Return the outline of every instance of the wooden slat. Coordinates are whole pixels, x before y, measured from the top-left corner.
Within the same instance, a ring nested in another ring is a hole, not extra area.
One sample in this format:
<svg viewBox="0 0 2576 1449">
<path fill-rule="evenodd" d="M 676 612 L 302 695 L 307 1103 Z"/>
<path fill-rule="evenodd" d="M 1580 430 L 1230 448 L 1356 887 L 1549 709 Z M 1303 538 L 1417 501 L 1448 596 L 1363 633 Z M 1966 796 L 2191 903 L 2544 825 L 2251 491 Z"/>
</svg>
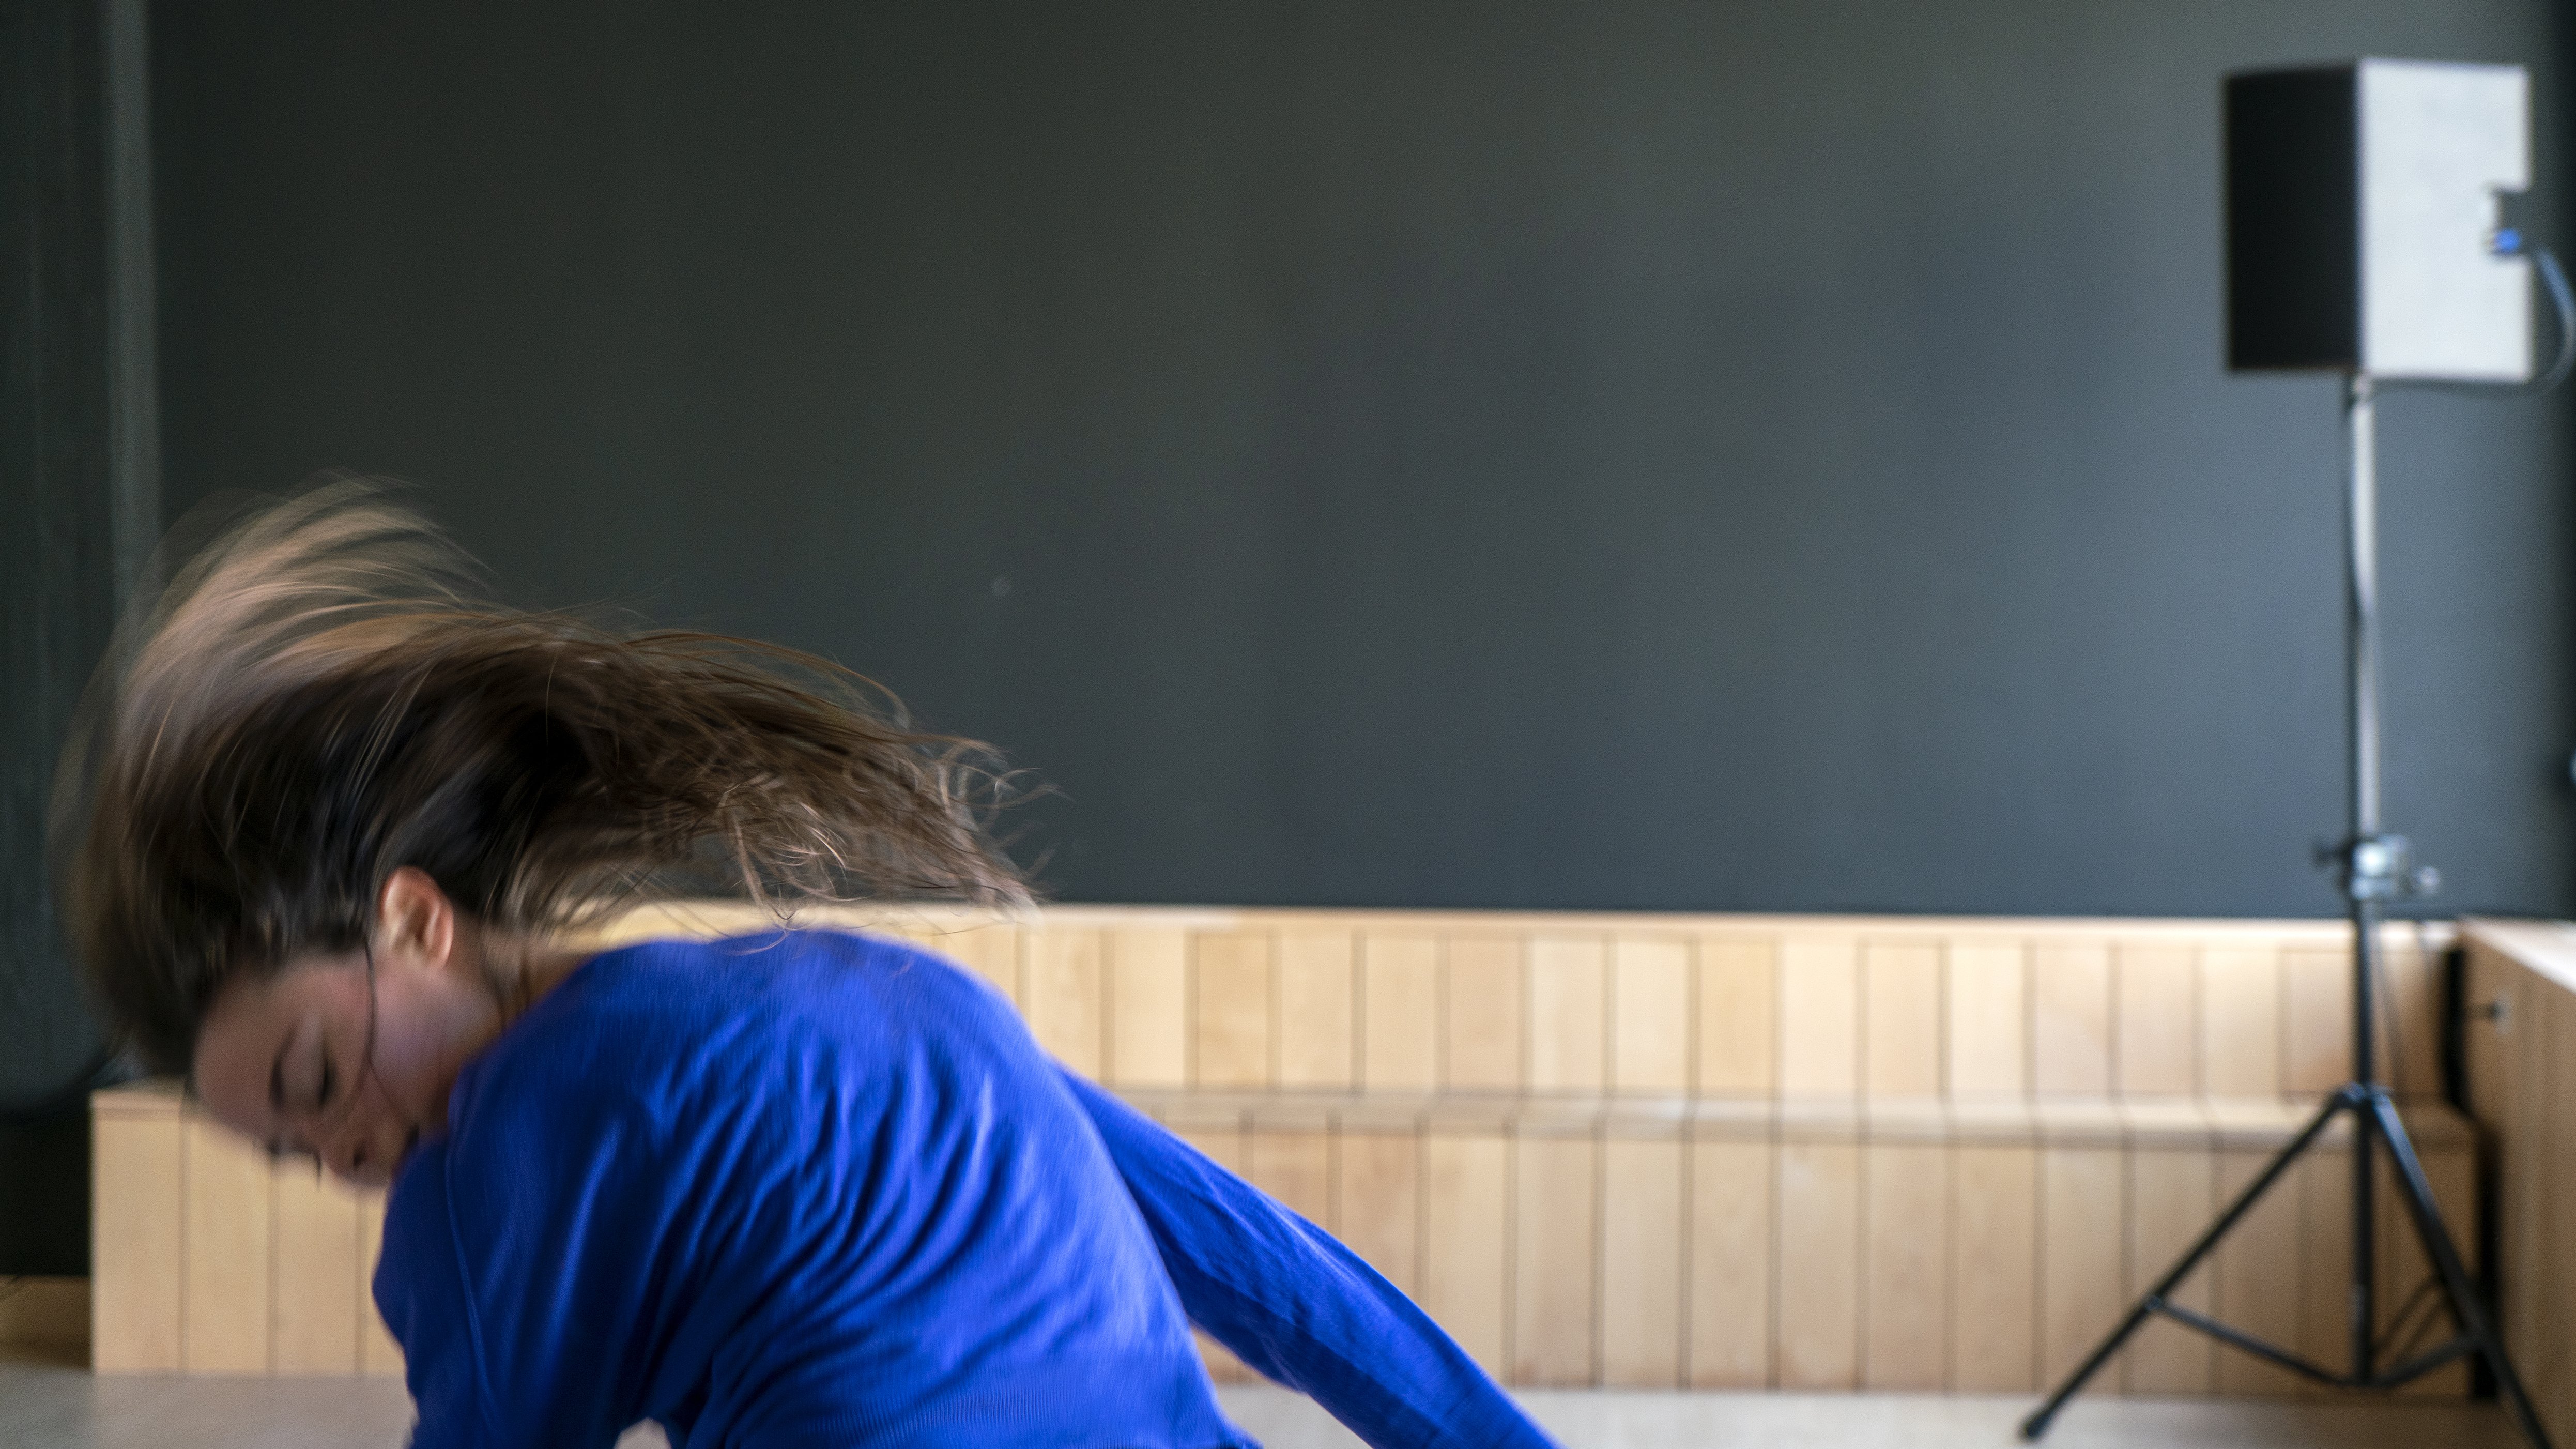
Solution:
<svg viewBox="0 0 2576 1449">
<path fill-rule="evenodd" d="M 2567 1204 L 2576 1201 L 2576 1021 L 2576 996 L 2557 983 L 2534 982 L 2524 998 L 2526 1008 L 2518 1029 L 2528 1034 L 2534 1069 L 2530 1079 L 2537 1154 L 2530 1160 L 2537 1202 L 2536 1224 L 2542 1236 L 2534 1254 L 2537 1281 L 2531 1295 L 2539 1309 L 2532 1347 L 2538 1382 L 2529 1387 L 2535 1406 L 2556 1443 L 2576 1435 L 2576 1315 L 2567 1310 L 2576 1300 L 2576 1236 L 2567 1223 Z"/>
<path fill-rule="evenodd" d="M 1941 1048 L 1941 950 L 1934 942 L 1879 942 L 1865 944 L 1862 957 L 1864 999 L 1861 1012 L 1864 1043 L 1863 1069 L 1866 1093 L 1873 1098 L 1922 1098 L 1939 1093 L 1942 1079 Z"/>
<path fill-rule="evenodd" d="M 2020 1098 L 2028 1089 L 2030 1002 L 2028 986 L 2028 952 L 2020 942 L 1981 941 L 1972 938 L 1951 943 L 1946 954 L 1946 1092 L 1961 1098 Z"/>
<path fill-rule="evenodd" d="M 1262 1128 L 1248 1134 L 1250 1182 L 1317 1227 L 1333 1230 L 1330 1136 L 1323 1131 L 1290 1131 Z"/>
<path fill-rule="evenodd" d="M 1607 1007 L 1608 977 L 1605 943 L 1601 939 L 1538 937 L 1529 942 L 1529 1084 L 1533 1090 L 1598 1093 L 1606 1087 Z"/>
<path fill-rule="evenodd" d="M 1418 1298 L 1422 1290 L 1418 1233 L 1422 1211 L 1420 1134 L 1412 1132 L 1345 1131 L 1337 1135 L 1338 1171 L 1335 1176 L 1335 1230 L 1338 1237 L 1399 1289 Z"/>
<path fill-rule="evenodd" d="M 1974 1392 L 2026 1392 L 2037 1388 L 2038 1270 L 2038 1152 L 2031 1146 L 1962 1145 L 1952 1149 L 1956 1204 L 1951 1301 L 1951 1388 Z"/>
<path fill-rule="evenodd" d="M 1517 1089 L 1525 1083 L 1528 974 L 1523 941 L 1510 937 L 1462 935 L 1448 939 L 1444 999 L 1444 1056 L 1447 1086 L 1463 1090 L 1496 1091 Z"/>
<path fill-rule="evenodd" d="M 167 1373 L 181 1370 L 183 1247 L 182 1124 L 174 1093 L 162 1111 L 122 1113 L 101 1109 L 94 1116 L 92 1156 L 93 1367 L 100 1374 Z"/>
<path fill-rule="evenodd" d="M 1796 1098 L 1853 1097 L 1860 1088 L 1860 995 L 1857 945 L 1848 937 L 1792 936 L 1782 943 L 1778 986 L 1780 1006 L 1779 1078 L 1782 1095 Z"/>
<path fill-rule="evenodd" d="M 1777 1087 L 1778 1001 L 1778 948 L 1775 940 L 1707 936 L 1699 941 L 1695 1085 L 1701 1095 L 1770 1096 Z"/>
<path fill-rule="evenodd" d="M 1362 938 L 1361 1015 L 1362 1083 L 1370 1090 L 1427 1090 L 1435 1085 L 1438 942 L 1430 936 L 1370 933 Z"/>
<path fill-rule="evenodd" d="M 1944 1388 L 1948 1377 L 1950 1152 L 1943 1146 L 1914 1143 L 1871 1143 L 1864 1153 L 1865 1242 L 1863 1384 L 1870 1389 L 1935 1391 Z"/>
<path fill-rule="evenodd" d="M 2198 1089 L 2197 1044 L 2199 1023 L 2197 953 L 2193 947 L 2123 943 L 2116 952 L 2116 1042 L 2117 1092 L 2124 1097 L 2189 1095 Z"/>
<path fill-rule="evenodd" d="M 2133 1301 L 2156 1279 L 2164 1275 L 2215 1216 L 2214 1153 L 2207 1148 L 2159 1146 L 2133 1147 L 2130 1157 L 2130 1240 L 2124 1298 Z M 2143 1326 L 2125 1353 L 2124 1389 L 2136 1394 L 2205 1394 L 2212 1388 L 2216 1350 L 2211 1340 L 2196 1331 L 2156 1318 Z M 2205 1313 L 2213 1308 L 2212 1269 L 2205 1263 L 2171 1293 L 2174 1302 Z"/>
<path fill-rule="evenodd" d="M 1682 1383 L 1683 1275 L 1685 1145 L 1679 1137 L 1632 1139 L 1613 1137 L 1603 1143 L 1601 1334 L 1601 1382 L 1609 1387 L 1678 1388 Z"/>
<path fill-rule="evenodd" d="M 1506 1360 L 1507 1205 L 1513 1193 L 1508 1144 L 1501 1136 L 1434 1133 L 1424 1140 L 1426 1220 L 1432 1226 L 1423 1239 L 1423 1308 L 1489 1373 L 1502 1377 L 1510 1370 Z"/>
<path fill-rule="evenodd" d="M 354 1191 L 306 1163 L 290 1161 L 277 1164 L 271 1174 L 278 1250 L 271 1270 L 274 1308 L 274 1372 L 283 1375 L 355 1375 L 360 1367 L 360 1296 L 358 1280 L 359 1205 Z"/>
<path fill-rule="evenodd" d="M 1356 963 L 1354 936 L 1346 931 L 1286 931 L 1279 936 L 1277 972 L 1279 1082 L 1283 1087 L 1345 1089 L 1356 1080 L 1355 1029 Z"/>
<path fill-rule="evenodd" d="M 2303 1096 L 2322 1095 L 2347 1080 L 2351 1073 L 2351 958 L 2348 949 L 2309 949 L 2283 951 L 2282 964 L 2285 980 L 2284 1075 L 2291 1093 Z"/>
<path fill-rule="evenodd" d="M 2333 1148 L 2308 1152 L 2294 1168 L 2301 1221 L 2299 1237 L 2300 1271 L 2298 1349 L 2304 1356 L 2329 1368 L 2347 1372 L 2351 1365 L 2347 1322 L 2351 1251 L 2351 1163 L 2345 1150 Z M 2326 1392 L 2302 1382 L 2300 1393 L 2314 1395 Z"/>
<path fill-rule="evenodd" d="M 2216 1097 L 2276 1097 L 2284 1091 L 2281 1054 L 2282 1034 L 2280 1008 L 2283 992 L 2278 952 L 2270 949 L 2214 947 L 2201 952 L 2200 1021 L 2203 1092 Z"/>
<path fill-rule="evenodd" d="M 1860 1147 L 1852 1142 L 1783 1142 L 1778 1155 L 1777 1376 L 1780 1387 L 1819 1390 L 1859 1387 L 1860 1228 L 1861 1210 Z"/>
<path fill-rule="evenodd" d="M 1766 1141 L 1701 1141 L 1690 1143 L 1690 1232 L 1688 1315 L 1688 1386 L 1695 1389 L 1755 1389 L 1772 1385 L 1774 1222 L 1774 1145 Z"/>
<path fill-rule="evenodd" d="M 922 941 L 931 949 L 968 968 L 1018 1005 L 1021 999 L 1021 931 L 1015 925 L 997 924 L 948 929 L 930 933 Z"/>
<path fill-rule="evenodd" d="M 2054 1384 L 2070 1373 L 2116 1324 L 2130 1302 L 2124 1276 L 2126 1186 L 2125 1153 L 2119 1148 L 2051 1145 L 2041 1149 L 2042 1250 L 2041 1381 Z"/>
<path fill-rule="evenodd" d="M 2279 1181 L 2236 1225 L 2217 1250 L 2215 1312 L 2224 1321 L 2276 1344 L 2296 1347 L 2300 1338 L 2301 1270 L 2301 1199 L 2296 1179 Z M 2289 1396 L 2299 1391 L 2299 1378 L 2249 1354 L 2222 1346 L 2218 1351 L 2217 1386 L 2222 1394 Z M 2229 1148 L 2219 1154 L 2218 1200 L 2232 1203 L 2271 1160 L 2272 1152 Z"/>
<path fill-rule="evenodd" d="M 1272 939 L 1267 932 L 1201 933 L 1193 937 L 1193 1081 L 1201 1087 L 1259 1087 L 1272 1080 Z"/>
<path fill-rule="evenodd" d="M 2385 942 L 2381 960 L 2388 992 L 2383 1078 L 2408 1099 L 2438 1100 L 2441 1094 L 2438 1024 L 2438 960 L 2427 956 L 2410 931 Z"/>
<path fill-rule="evenodd" d="M 2032 1066 L 2034 1094 L 2055 1097 L 2103 1096 L 2112 1089 L 2111 952 L 2099 942 L 2040 942 L 2032 947 Z"/>
<path fill-rule="evenodd" d="M 1127 926 L 1108 932 L 1109 1014 L 1109 1079 L 1120 1086 L 1175 1087 L 1187 1081 L 1186 967 L 1189 938 L 1179 930 Z"/>
<path fill-rule="evenodd" d="M 372 1285 L 381 1250 L 381 1235 L 386 1203 L 383 1189 L 362 1189 L 355 1192 L 358 1233 L 356 1253 L 359 1268 L 358 1297 L 359 1301 L 360 1371 L 366 1377 L 402 1378 L 405 1367 L 402 1351 L 386 1327 L 373 1298 Z"/>
<path fill-rule="evenodd" d="M 209 1118 L 191 1110 L 183 1134 L 185 1190 L 182 1284 L 182 1367 L 191 1374 L 265 1374 L 271 1371 L 271 1165 L 264 1153 Z"/>
<path fill-rule="evenodd" d="M 1513 1383 L 1533 1387 L 1586 1387 L 1596 1382 L 1596 1258 L 1599 1144 L 1590 1137 L 1525 1136 L 1516 1143 L 1513 1293 Z"/>
<path fill-rule="evenodd" d="M 1691 943 L 1673 937 L 1621 936 L 1610 945 L 1611 1040 L 1610 1045 L 1610 1089 L 1627 1094 L 1669 1096 L 1691 1090 Z"/>
<path fill-rule="evenodd" d="M 1032 933 L 1026 948 L 1022 1006 L 1032 1033 L 1040 1045 L 1077 1073 L 1097 1078 L 1103 1065 L 1106 1032 L 1101 931 L 1052 929 Z"/>
</svg>

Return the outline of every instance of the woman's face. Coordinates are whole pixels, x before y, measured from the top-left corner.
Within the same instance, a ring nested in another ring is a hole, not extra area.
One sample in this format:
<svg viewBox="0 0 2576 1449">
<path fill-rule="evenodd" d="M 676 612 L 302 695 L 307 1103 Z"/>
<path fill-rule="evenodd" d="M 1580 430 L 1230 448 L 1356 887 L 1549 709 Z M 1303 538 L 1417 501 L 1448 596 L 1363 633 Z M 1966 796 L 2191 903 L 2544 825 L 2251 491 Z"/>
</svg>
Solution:
<svg viewBox="0 0 2576 1449">
<path fill-rule="evenodd" d="M 217 1120 L 280 1153 L 308 1152 L 344 1179 L 371 1185 L 387 1184 L 416 1142 L 443 1130 L 448 1096 L 463 1065 L 497 1036 L 504 1021 L 500 1003 L 487 985 L 474 932 L 424 873 L 406 868 L 393 874 L 381 899 L 371 982 L 366 953 L 304 957 L 263 978 L 239 977 L 221 992 L 199 1033 L 195 1067 L 196 1092 Z"/>
</svg>

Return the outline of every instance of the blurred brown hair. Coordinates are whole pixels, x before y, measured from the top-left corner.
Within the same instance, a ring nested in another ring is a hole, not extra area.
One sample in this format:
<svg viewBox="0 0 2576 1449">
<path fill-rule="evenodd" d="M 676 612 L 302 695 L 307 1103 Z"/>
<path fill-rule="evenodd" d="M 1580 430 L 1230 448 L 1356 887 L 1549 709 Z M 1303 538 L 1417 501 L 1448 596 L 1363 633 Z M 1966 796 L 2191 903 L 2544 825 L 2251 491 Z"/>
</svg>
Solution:
<svg viewBox="0 0 2576 1449">
<path fill-rule="evenodd" d="M 477 600 L 464 556 L 379 484 L 344 479 L 234 512 L 156 598 L 135 608 L 86 700 L 57 775 L 51 848 L 70 941 L 115 1024 L 154 1071 L 186 1072 L 203 1016 L 236 973 L 274 971 L 304 953 L 356 950 L 366 939 L 379 886 L 399 866 L 422 868 L 471 916 L 490 927 L 540 933 L 579 928 L 642 898 L 719 890 L 743 893 L 785 914 L 799 903 L 893 896 L 1020 903 L 1027 890 L 983 825 L 1010 787 L 983 745 L 911 730 L 891 696 L 825 660 L 749 641 L 689 632 L 620 633 L 565 616 L 510 611 Z"/>
</svg>

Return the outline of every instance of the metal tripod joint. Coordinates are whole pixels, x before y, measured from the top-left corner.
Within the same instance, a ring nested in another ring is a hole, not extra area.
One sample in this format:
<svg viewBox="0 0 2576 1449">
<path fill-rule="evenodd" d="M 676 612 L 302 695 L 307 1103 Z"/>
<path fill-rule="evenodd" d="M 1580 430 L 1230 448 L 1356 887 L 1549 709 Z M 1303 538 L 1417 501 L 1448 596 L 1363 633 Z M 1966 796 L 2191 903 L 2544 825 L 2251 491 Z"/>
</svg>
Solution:
<svg viewBox="0 0 2576 1449">
<path fill-rule="evenodd" d="M 2438 892 L 2441 878 L 2437 868 L 2413 863 L 2410 843 L 2405 836 L 2388 833 L 2371 833 L 2317 848 L 2317 862 L 2333 872 L 2344 895 L 2352 901 L 2382 901 L 2430 896 Z"/>
</svg>

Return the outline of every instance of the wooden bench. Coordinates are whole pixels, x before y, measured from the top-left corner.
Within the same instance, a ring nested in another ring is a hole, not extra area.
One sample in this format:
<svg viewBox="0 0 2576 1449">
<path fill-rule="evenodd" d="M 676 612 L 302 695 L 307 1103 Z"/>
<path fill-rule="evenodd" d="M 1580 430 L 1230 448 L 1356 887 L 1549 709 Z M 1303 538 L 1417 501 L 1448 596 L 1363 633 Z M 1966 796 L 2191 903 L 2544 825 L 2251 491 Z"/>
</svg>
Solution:
<svg viewBox="0 0 2576 1449">
<path fill-rule="evenodd" d="M 1377 913 L 1061 907 L 1015 922 L 920 910 L 839 918 L 942 949 L 1010 995 L 1044 1044 L 1350 1244 L 1420 1302 L 1498 1375 L 1519 1385 L 2033 1391 L 2079 1356 L 2343 1076 L 2343 945 L 2337 922 L 2213 923 Z M 103 1372 L 397 1372 L 400 1360 L 363 1298 L 380 1204 L 230 1143 L 163 1087 L 100 1095 L 95 1360 Z M 2338 1149 L 2304 1163 L 2184 1292 L 2184 1300 L 2331 1360 L 2340 1348 L 2346 1171 Z M 2104 1387 L 2175 1394 L 2298 1392 L 2278 1371 L 2162 1323 L 2143 1334 Z M 2412 937 L 2391 936 L 2401 1074 L 2419 1089 L 2436 1083 L 2430 963 Z M 2473 1139 L 2454 1113 L 2420 1098 L 2408 1112 L 2454 1222 L 2473 1222 Z M 614 938 L 740 929 L 740 913 L 707 907 L 622 922 Z M 2391 1315 L 2420 1273 L 2411 1241 L 2390 1235 Z M 2463 1392 L 2459 1369 L 2418 1391 Z M 1211 1348 L 1220 1376 L 1244 1372 Z"/>
</svg>

